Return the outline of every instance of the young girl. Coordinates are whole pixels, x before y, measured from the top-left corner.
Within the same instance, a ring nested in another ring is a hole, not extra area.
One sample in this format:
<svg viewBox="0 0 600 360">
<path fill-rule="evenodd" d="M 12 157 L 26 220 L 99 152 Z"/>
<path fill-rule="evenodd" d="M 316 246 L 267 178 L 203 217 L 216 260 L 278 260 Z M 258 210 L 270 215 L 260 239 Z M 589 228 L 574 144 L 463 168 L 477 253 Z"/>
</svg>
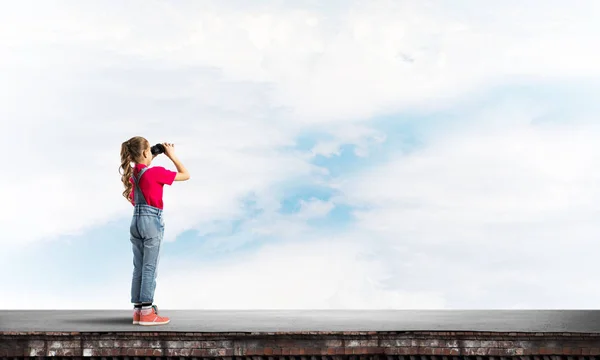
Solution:
<svg viewBox="0 0 600 360">
<path fill-rule="evenodd" d="M 132 244 L 134 266 L 131 290 L 131 301 L 134 305 L 133 324 L 146 325 L 156 325 L 167 324 L 170 320 L 166 317 L 159 317 L 156 305 L 152 305 L 156 284 L 157 268 L 161 243 L 164 235 L 163 204 L 162 198 L 164 185 L 170 185 L 175 181 L 182 181 L 190 179 L 190 175 L 174 153 L 174 144 L 164 143 L 165 155 L 171 159 L 177 168 L 177 172 L 171 171 L 161 167 L 148 167 L 156 155 L 152 156 L 150 143 L 144 138 L 138 136 L 130 139 L 121 145 L 121 167 L 123 171 L 121 179 L 125 187 L 123 195 L 134 207 L 133 217 L 130 226 L 130 240 Z M 132 168 L 131 163 L 136 163 Z"/>
</svg>

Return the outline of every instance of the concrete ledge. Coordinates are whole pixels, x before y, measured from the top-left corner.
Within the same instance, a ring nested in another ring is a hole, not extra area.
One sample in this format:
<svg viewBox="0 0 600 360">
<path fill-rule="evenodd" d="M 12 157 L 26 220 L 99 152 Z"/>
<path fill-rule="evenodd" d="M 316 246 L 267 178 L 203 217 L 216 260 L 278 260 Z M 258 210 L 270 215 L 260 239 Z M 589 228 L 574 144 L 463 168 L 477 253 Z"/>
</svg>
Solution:
<svg viewBox="0 0 600 360">
<path fill-rule="evenodd" d="M 456 357 L 475 357 L 474 360 L 497 357 L 517 357 L 522 360 L 524 356 L 542 356 L 541 360 L 558 360 L 556 356 L 576 357 L 585 356 L 600 356 L 600 333 L 522 333 L 476 332 L 388 332 L 384 331 L 354 332 L 315 332 L 239 333 L 124 332 L 92 333 L 66 332 L 5 332 L 0 335 L 0 358 L 52 356 L 75 357 L 196 357 L 229 360 L 244 358 L 251 360 L 265 360 L 288 359 L 306 360 L 351 358 L 362 359 L 384 358 L 401 360 L 398 356 L 427 356 L 427 360 L 432 360 L 431 356 L 436 355 L 442 360 L 452 360 Z"/>
<path fill-rule="evenodd" d="M 590 310 L 412 310 L 167 310 L 159 309 L 160 314 L 171 318 L 171 323 L 155 327 L 132 325 L 132 310 L 0 310 L 0 333 L 8 331 L 81 332 L 143 332 L 147 331 L 209 333 L 255 332 L 260 333 L 283 332 L 322 331 L 442 331 L 513 332 L 540 333 L 557 332 L 600 333 L 600 311 Z"/>
</svg>

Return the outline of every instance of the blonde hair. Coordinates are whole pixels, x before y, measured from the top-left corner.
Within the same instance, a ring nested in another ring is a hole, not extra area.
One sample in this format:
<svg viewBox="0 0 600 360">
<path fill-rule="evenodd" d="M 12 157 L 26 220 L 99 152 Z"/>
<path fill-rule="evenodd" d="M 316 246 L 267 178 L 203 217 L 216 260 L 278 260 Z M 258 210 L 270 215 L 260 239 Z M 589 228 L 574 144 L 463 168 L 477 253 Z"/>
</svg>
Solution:
<svg viewBox="0 0 600 360">
<path fill-rule="evenodd" d="M 133 168 L 130 163 L 140 160 L 144 152 L 149 146 L 149 142 L 144 137 L 136 136 L 122 143 L 121 150 L 121 165 L 118 172 L 121 174 L 121 180 L 125 188 L 122 194 L 127 200 L 129 202 L 131 202 L 130 196 L 133 190 L 133 185 L 130 180 L 133 175 Z"/>
</svg>

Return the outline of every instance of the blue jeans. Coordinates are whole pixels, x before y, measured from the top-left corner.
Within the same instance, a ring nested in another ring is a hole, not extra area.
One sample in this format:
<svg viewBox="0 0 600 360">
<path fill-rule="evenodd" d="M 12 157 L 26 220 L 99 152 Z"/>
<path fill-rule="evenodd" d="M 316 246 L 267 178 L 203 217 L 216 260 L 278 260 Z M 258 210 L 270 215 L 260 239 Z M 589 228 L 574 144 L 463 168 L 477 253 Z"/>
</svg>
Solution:
<svg viewBox="0 0 600 360">
<path fill-rule="evenodd" d="M 139 204 L 134 207 L 134 212 L 130 227 L 130 239 L 132 244 L 134 269 L 133 273 L 131 291 L 131 303 L 149 303 L 153 302 L 156 285 L 157 269 L 160 255 L 160 248 L 164 235 L 164 222 L 161 209 L 151 206 L 143 204 Z"/>
</svg>

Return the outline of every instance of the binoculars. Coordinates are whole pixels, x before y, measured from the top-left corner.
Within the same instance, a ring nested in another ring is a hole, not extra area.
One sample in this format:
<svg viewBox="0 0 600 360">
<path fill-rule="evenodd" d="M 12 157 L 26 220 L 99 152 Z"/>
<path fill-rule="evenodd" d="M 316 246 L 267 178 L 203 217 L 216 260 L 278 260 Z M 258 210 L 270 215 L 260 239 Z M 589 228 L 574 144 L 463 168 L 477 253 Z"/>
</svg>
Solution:
<svg viewBox="0 0 600 360">
<path fill-rule="evenodd" d="M 156 155 L 161 154 L 165 152 L 165 146 L 159 143 L 151 147 L 151 151 L 152 155 Z"/>
</svg>

